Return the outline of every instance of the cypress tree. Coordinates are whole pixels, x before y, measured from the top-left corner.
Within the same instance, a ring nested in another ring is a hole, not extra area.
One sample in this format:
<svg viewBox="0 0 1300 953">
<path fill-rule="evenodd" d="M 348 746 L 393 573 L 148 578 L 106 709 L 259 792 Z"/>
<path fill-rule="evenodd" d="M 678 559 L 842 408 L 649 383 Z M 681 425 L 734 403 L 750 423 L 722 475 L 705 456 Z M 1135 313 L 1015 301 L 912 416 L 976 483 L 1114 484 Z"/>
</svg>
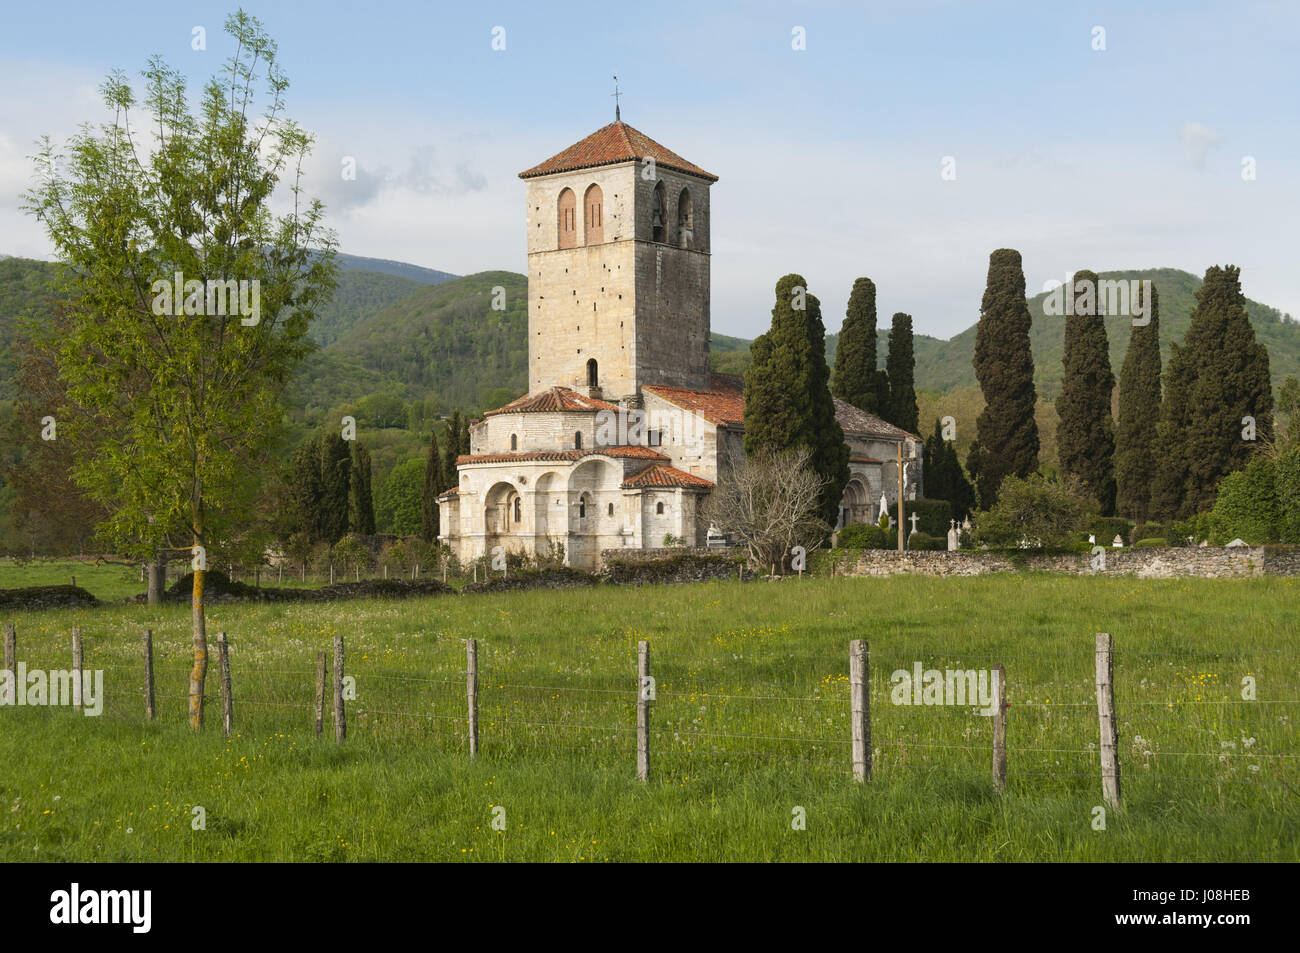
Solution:
<svg viewBox="0 0 1300 953">
<path fill-rule="evenodd" d="M 427 542 L 435 541 L 440 531 L 440 517 L 437 499 L 438 495 L 449 488 L 450 481 L 445 476 L 443 461 L 439 448 L 436 431 L 431 431 L 430 443 L 426 459 L 422 500 L 422 527 L 421 536 Z"/>
<path fill-rule="evenodd" d="M 1207 269 L 1183 344 L 1171 358 L 1168 388 L 1179 401 L 1162 411 L 1161 424 L 1165 453 L 1178 458 L 1176 477 L 1181 476 L 1181 485 L 1167 477 L 1161 502 L 1171 506 L 1177 498 L 1175 515 L 1186 517 L 1212 509 L 1220 482 L 1228 473 L 1245 467 L 1254 449 L 1272 440 L 1272 402 L 1267 347 L 1256 341 L 1239 284 L 1240 269 L 1232 265 Z M 1254 419 L 1255 440 L 1244 438 L 1245 417 Z"/>
<path fill-rule="evenodd" d="M 825 358 L 825 333 L 818 298 L 808 293 L 803 277 L 790 273 L 777 282 L 771 328 L 751 344 L 752 363 L 745 376 L 745 450 L 748 455 L 766 449 L 779 451 L 796 447 L 809 448 L 813 470 L 828 481 L 822 496 L 821 517 L 833 526 L 848 477 L 848 448 L 836 416 L 829 384 L 829 370 Z"/>
<path fill-rule="evenodd" d="M 912 434 L 917 433 L 919 426 L 919 414 L 914 385 L 914 364 L 912 316 L 902 313 L 895 313 L 892 320 L 886 366 L 890 399 L 887 421 Z"/>
<path fill-rule="evenodd" d="M 375 534 L 375 522 L 371 484 L 372 466 L 369 451 L 358 441 L 353 448 L 351 482 L 351 527 L 354 532 L 368 536 Z"/>
<path fill-rule="evenodd" d="M 1110 364 L 1106 328 L 1098 303 L 1098 275 L 1082 269 L 1074 275 L 1075 304 L 1066 318 L 1064 337 L 1064 370 L 1061 389 L 1055 403 L 1059 418 L 1057 435 L 1060 469 L 1064 476 L 1077 478 L 1098 502 L 1103 516 L 1114 514 L 1116 491 L 1114 468 L 1115 440 L 1111 404 L 1114 379 Z"/>
<path fill-rule="evenodd" d="M 349 531 L 351 453 L 347 442 L 338 432 L 331 432 L 325 435 L 321 443 L 320 468 L 322 489 L 320 506 L 318 513 L 320 538 L 332 546 Z"/>
<path fill-rule="evenodd" d="M 468 417 L 462 417 L 457 450 L 459 455 L 466 455 L 470 453 L 470 422 Z"/>
<path fill-rule="evenodd" d="M 290 475 L 287 504 L 289 512 L 287 516 L 288 534 L 305 531 L 313 541 L 320 540 L 320 514 L 323 492 L 320 467 L 321 455 L 321 438 L 317 435 L 306 440 L 295 450 L 290 462 Z"/>
<path fill-rule="evenodd" d="M 1147 325 L 1132 327 L 1128 346 L 1120 373 L 1118 425 L 1116 431 L 1115 471 L 1117 487 L 1117 513 L 1140 523 L 1146 522 L 1152 511 L 1153 484 L 1157 468 L 1158 447 L 1157 432 L 1161 399 L 1161 358 L 1160 353 L 1158 295 L 1151 285 Z M 1139 286 L 1139 303 L 1147 287 L 1144 283 Z"/>
<path fill-rule="evenodd" d="M 446 444 L 443 450 L 443 477 L 451 482 L 456 480 L 457 470 L 456 459 L 459 452 L 460 438 L 462 428 L 460 411 L 458 409 L 453 411 L 448 420 L 446 434 Z"/>
<path fill-rule="evenodd" d="M 973 510 L 975 501 L 974 489 L 962 469 L 954 444 L 943 439 L 941 421 L 936 418 L 934 432 L 923 448 L 923 466 L 924 496 L 929 499 L 946 500 L 952 503 L 954 516 L 960 519 Z"/>
<path fill-rule="evenodd" d="M 877 334 L 876 289 L 870 278 L 862 277 L 855 280 L 848 302 L 845 319 L 838 340 L 832 389 L 834 396 L 868 413 L 880 413 L 877 401 Z"/>
<path fill-rule="evenodd" d="M 1027 476 L 1038 468 L 1039 439 L 1034 414 L 1036 399 L 1029 334 L 1031 320 L 1025 296 L 1025 282 L 1020 253 L 1008 248 L 992 252 L 977 330 L 974 366 L 986 404 L 977 421 L 977 442 L 972 448 L 969 466 L 976 478 L 981 507 L 990 508 L 996 501 L 999 488 L 1006 475 Z"/>
<path fill-rule="evenodd" d="M 1152 483 L 1150 506 L 1152 514 L 1164 521 L 1184 516 L 1183 504 L 1188 476 L 1188 445 L 1186 432 L 1189 426 L 1188 411 L 1189 391 L 1195 382 L 1194 358 L 1188 348 L 1172 342 L 1168 366 L 1164 372 L 1162 399 L 1157 427 L 1158 462 Z"/>
</svg>

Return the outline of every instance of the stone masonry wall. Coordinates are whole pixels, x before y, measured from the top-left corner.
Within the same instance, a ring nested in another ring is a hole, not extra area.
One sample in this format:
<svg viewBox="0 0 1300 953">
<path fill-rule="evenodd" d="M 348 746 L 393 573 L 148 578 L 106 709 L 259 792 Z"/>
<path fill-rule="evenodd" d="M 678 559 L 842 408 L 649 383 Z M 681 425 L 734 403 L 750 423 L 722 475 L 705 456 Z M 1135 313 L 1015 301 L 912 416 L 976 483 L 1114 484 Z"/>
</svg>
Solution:
<svg viewBox="0 0 1300 953">
<path fill-rule="evenodd" d="M 1280 549 L 1273 547 L 1172 547 L 1107 550 L 1105 570 L 1099 572 L 1092 570 L 1090 554 L 1046 554 L 1027 551 L 1019 554 L 984 551 L 913 551 L 863 550 L 855 561 L 850 550 L 847 554 L 850 562 L 840 570 L 846 575 L 883 577 L 899 574 L 916 574 L 940 576 L 972 576 L 1007 571 L 1045 571 L 1077 575 L 1128 575 L 1140 578 L 1168 578 L 1185 577 L 1218 578 L 1269 575 L 1300 575 L 1300 549 Z"/>
</svg>

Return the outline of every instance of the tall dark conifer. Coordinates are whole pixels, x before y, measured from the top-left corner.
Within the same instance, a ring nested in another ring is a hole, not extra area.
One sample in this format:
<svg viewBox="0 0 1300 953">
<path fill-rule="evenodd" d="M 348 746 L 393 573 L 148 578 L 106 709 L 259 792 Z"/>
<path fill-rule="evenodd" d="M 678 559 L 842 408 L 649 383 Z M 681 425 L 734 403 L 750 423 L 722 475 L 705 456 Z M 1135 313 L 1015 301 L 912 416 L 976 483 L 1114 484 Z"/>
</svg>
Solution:
<svg viewBox="0 0 1300 953">
<path fill-rule="evenodd" d="M 777 281 L 771 328 L 751 344 L 752 363 L 746 375 L 745 448 L 747 454 L 769 449 L 779 451 L 803 446 L 810 450 L 812 468 L 829 482 L 822 496 L 821 516 L 833 526 L 848 477 L 848 448 L 836 417 L 829 385 L 829 370 L 825 358 L 825 333 L 818 299 L 807 292 L 806 282 L 800 275 L 790 274 Z"/>
<path fill-rule="evenodd" d="M 350 492 L 351 496 L 351 531 L 364 535 L 374 535 L 376 529 L 371 485 L 372 467 L 370 454 L 363 444 L 355 441 L 353 449 Z"/>
<path fill-rule="evenodd" d="M 1154 285 L 1150 287 L 1149 301 L 1143 301 L 1145 284 L 1139 286 L 1139 311 L 1145 310 L 1148 323 L 1131 327 L 1128 346 L 1120 373 L 1118 420 L 1116 435 L 1115 471 L 1117 487 L 1117 514 L 1144 523 L 1152 513 L 1153 482 L 1159 465 L 1157 433 L 1161 400 L 1161 367 L 1158 296 Z"/>
<path fill-rule="evenodd" d="M 350 498 L 351 454 L 348 442 L 335 430 L 323 435 L 321 446 L 320 469 L 322 490 L 319 517 L 320 537 L 332 546 L 348 532 L 350 519 Z"/>
<path fill-rule="evenodd" d="M 976 475 L 980 505 L 986 508 L 995 504 L 999 488 L 1006 475 L 1027 476 L 1038 467 L 1039 438 L 1034 414 L 1036 399 L 1029 335 L 1031 320 L 1025 296 L 1025 281 L 1019 252 L 1007 248 L 992 252 L 978 326 L 973 364 L 986 404 L 977 421 L 977 442 L 972 448 L 969 468 Z"/>
<path fill-rule="evenodd" d="M 422 500 L 422 511 L 421 536 L 427 542 L 435 541 L 440 531 L 440 516 L 437 501 L 437 496 L 449 488 L 451 481 L 445 476 L 444 463 L 439 448 L 436 431 L 431 431 L 430 442 L 426 459 Z"/>
<path fill-rule="evenodd" d="M 289 471 L 287 507 L 289 511 L 286 519 L 288 533 L 306 532 L 314 542 L 321 539 L 323 487 L 321 477 L 321 439 L 319 434 L 306 440 L 295 450 L 290 462 Z"/>
<path fill-rule="evenodd" d="M 1160 426 L 1161 447 L 1175 470 L 1159 483 L 1161 506 L 1182 518 L 1212 509 L 1219 484 L 1224 476 L 1245 466 L 1255 449 L 1271 441 L 1273 401 L 1269 375 L 1269 359 L 1266 347 L 1256 340 L 1240 286 L 1239 267 L 1213 266 L 1207 270 L 1183 345 L 1171 354 Z M 1253 421 L 1254 440 L 1246 439 L 1247 418 Z"/>
<path fill-rule="evenodd" d="M 1091 271 L 1081 270 L 1074 274 L 1074 306 L 1065 318 L 1063 374 L 1061 389 L 1055 403 L 1059 419 L 1057 436 L 1060 470 L 1064 476 L 1077 478 L 1099 504 L 1102 515 L 1113 515 L 1116 493 L 1114 469 L 1114 425 L 1111 410 L 1114 377 L 1110 365 L 1107 335 L 1098 295 L 1098 276 Z"/>
<path fill-rule="evenodd" d="M 442 449 L 443 457 L 443 477 L 449 479 L 449 484 L 457 480 L 457 470 L 456 459 L 458 455 L 462 429 L 461 415 L 458 409 L 452 412 L 448 420 L 445 435 L 445 443 Z"/>
<path fill-rule="evenodd" d="M 879 413 L 877 398 L 877 324 L 875 284 L 868 278 L 862 277 L 855 280 L 848 302 L 845 319 L 838 338 L 832 391 L 834 396 L 866 412 Z"/>
<path fill-rule="evenodd" d="M 887 421 L 913 434 L 917 434 L 919 426 L 919 413 L 914 384 L 914 353 L 912 316 L 897 312 L 893 316 L 889 338 L 889 347 L 886 363 L 890 399 Z"/>
</svg>

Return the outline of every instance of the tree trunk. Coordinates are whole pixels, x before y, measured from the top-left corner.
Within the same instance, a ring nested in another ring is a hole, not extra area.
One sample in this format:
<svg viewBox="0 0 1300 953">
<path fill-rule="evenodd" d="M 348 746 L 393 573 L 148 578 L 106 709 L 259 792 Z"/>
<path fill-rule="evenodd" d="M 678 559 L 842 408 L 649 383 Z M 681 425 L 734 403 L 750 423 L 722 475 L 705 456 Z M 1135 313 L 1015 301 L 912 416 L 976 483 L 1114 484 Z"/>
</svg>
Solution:
<svg viewBox="0 0 1300 953">
<path fill-rule="evenodd" d="M 203 595 L 205 570 L 197 567 L 193 572 L 192 614 L 193 636 L 193 664 L 190 675 L 189 706 L 190 725 L 192 729 L 199 730 L 203 728 L 204 702 L 204 687 L 208 662 Z M 201 519 L 195 516 L 194 537 L 196 547 L 201 547 L 202 529 Z M 206 565 L 205 561 L 196 561 L 196 565 Z"/>
<path fill-rule="evenodd" d="M 162 593 L 165 589 L 167 561 L 157 554 L 154 560 L 146 565 L 147 599 L 147 605 L 159 605 L 162 600 Z"/>
</svg>

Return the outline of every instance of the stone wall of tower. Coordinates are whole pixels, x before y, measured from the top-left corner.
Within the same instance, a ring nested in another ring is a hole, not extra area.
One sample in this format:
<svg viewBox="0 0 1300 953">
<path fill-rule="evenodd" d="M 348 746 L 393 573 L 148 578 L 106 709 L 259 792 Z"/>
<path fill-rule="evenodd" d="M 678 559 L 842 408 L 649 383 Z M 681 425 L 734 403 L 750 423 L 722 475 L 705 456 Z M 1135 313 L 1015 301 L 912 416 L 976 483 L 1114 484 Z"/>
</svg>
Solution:
<svg viewBox="0 0 1300 953">
<path fill-rule="evenodd" d="M 637 394 L 643 384 L 661 384 L 701 389 L 709 387 L 709 255 L 710 239 L 708 181 L 658 168 L 655 180 L 643 177 L 641 163 L 631 162 L 526 180 L 529 299 L 529 392 L 536 392 L 558 384 L 588 394 L 588 360 L 597 360 L 598 395 L 613 402 Z M 558 198 L 566 187 L 574 191 L 578 213 L 577 247 L 560 249 Z M 600 186 L 604 205 L 602 243 L 586 245 L 585 198 L 592 184 Z M 667 219 L 662 243 L 654 241 L 653 216 L 656 184 L 662 183 Z M 691 223 L 688 240 L 681 234 L 678 211 L 684 189 L 690 191 Z"/>
<path fill-rule="evenodd" d="M 587 360 L 597 359 L 600 396 L 612 401 L 635 392 L 635 265 L 633 241 L 635 167 L 630 163 L 526 180 L 529 308 L 529 393 L 560 385 L 587 393 Z M 574 190 L 578 205 L 578 247 L 559 250 L 558 198 L 565 187 Z M 585 245 L 584 196 L 593 183 L 601 188 L 604 201 L 603 244 Z"/>
</svg>

